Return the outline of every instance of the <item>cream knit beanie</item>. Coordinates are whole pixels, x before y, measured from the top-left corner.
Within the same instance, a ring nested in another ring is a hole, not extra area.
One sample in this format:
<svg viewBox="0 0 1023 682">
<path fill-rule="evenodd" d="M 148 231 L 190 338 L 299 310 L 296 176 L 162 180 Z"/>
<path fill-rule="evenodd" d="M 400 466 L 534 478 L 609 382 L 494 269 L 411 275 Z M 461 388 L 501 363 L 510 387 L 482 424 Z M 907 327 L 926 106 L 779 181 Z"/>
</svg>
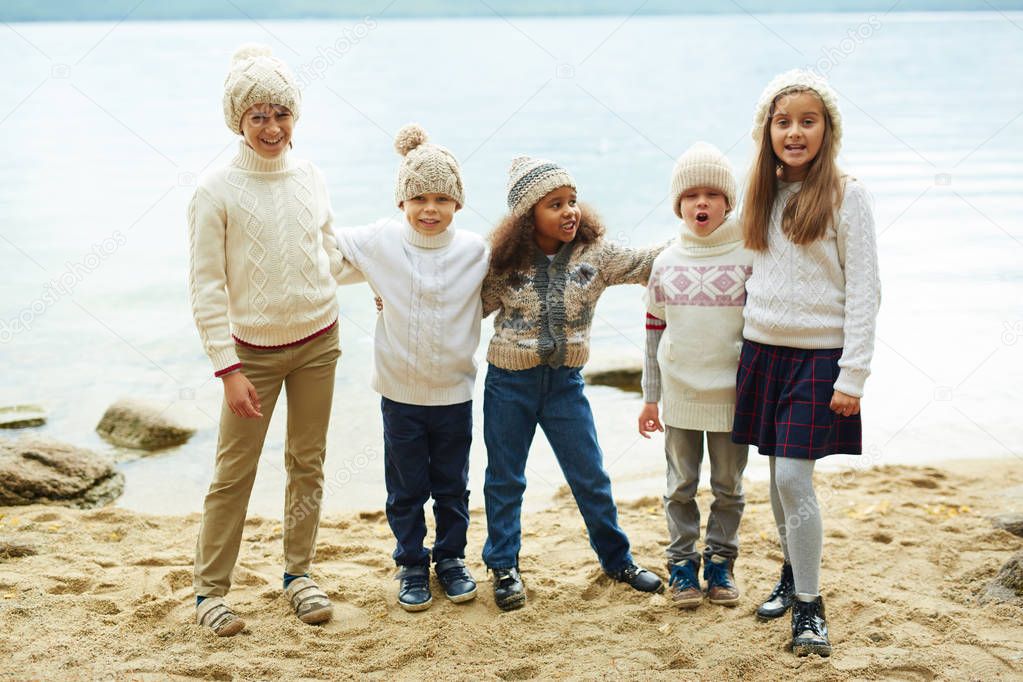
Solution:
<svg viewBox="0 0 1023 682">
<path fill-rule="evenodd" d="M 753 119 L 752 137 L 759 147 L 764 127 L 772 105 L 777 96 L 783 93 L 810 90 L 820 97 L 831 119 L 833 139 L 836 153 L 840 149 L 842 133 L 842 118 L 836 94 L 825 79 L 808 70 L 794 69 L 778 75 L 770 81 L 760 96 Z"/>
<path fill-rule="evenodd" d="M 735 208 L 736 182 L 731 166 L 726 156 L 717 148 L 709 143 L 696 142 L 677 159 L 674 169 L 670 188 L 675 214 L 682 219 L 680 203 L 681 196 L 689 189 L 700 187 L 709 187 L 721 191 L 725 196 L 730 210 Z"/>
<path fill-rule="evenodd" d="M 464 192 L 459 165 L 452 153 L 444 147 L 427 142 L 428 136 L 425 130 L 414 122 L 402 127 L 395 136 L 394 145 L 396 151 L 404 157 L 398 170 L 395 192 L 396 205 L 400 207 L 403 201 L 427 193 L 437 193 L 446 195 L 454 199 L 460 208 L 464 205 Z"/>
<path fill-rule="evenodd" d="M 294 119 L 298 120 L 301 108 L 301 94 L 293 74 L 284 62 L 273 55 L 269 46 L 249 43 L 241 46 L 234 53 L 229 71 L 225 79 L 223 103 L 225 122 L 230 130 L 237 134 L 242 134 L 241 121 L 244 114 L 253 104 L 266 103 L 283 106 L 289 109 Z"/>
<path fill-rule="evenodd" d="M 512 215 L 516 217 L 523 215 L 529 211 L 548 193 L 560 187 L 566 186 L 576 189 L 575 181 L 566 169 L 551 161 L 524 156 L 513 158 L 509 171 L 507 203 Z"/>
</svg>

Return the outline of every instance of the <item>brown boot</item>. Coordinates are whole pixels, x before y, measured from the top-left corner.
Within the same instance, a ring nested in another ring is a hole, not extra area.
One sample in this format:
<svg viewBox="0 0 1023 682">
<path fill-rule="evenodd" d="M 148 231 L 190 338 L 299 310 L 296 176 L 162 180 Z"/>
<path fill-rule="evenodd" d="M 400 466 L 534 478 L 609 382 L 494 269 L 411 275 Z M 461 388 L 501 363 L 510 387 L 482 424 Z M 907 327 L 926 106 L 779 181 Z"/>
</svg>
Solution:
<svg viewBox="0 0 1023 682">
<path fill-rule="evenodd" d="M 712 555 L 705 563 L 704 572 L 704 578 L 707 582 L 707 594 L 710 602 L 717 605 L 734 606 L 740 601 L 740 593 L 734 582 L 732 570 L 733 562 L 727 558 L 716 555 Z"/>
<path fill-rule="evenodd" d="M 681 562 L 668 564 L 669 578 L 669 593 L 672 603 L 681 609 L 692 609 L 697 607 L 702 603 L 704 595 L 700 588 L 698 576 L 698 565 L 692 560 L 686 560 Z"/>
</svg>

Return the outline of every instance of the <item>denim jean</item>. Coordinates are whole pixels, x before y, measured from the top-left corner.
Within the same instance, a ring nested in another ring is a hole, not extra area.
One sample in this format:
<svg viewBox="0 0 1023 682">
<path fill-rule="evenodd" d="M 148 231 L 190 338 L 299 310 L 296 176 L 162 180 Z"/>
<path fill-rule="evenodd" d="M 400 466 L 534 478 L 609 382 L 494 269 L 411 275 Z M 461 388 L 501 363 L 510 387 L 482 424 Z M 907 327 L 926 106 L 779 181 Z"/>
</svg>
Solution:
<svg viewBox="0 0 1023 682">
<path fill-rule="evenodd" d="M 538 424 L 548 439 L 585 522 L 590 542 L 604 570 L 612 574 L 632 561 L 628 538 L 619 526 L 609 478 L 603 467 L 603 455 L 598 443 L 591 409 L 583 391 L 584 384 L 579 368 L 540 366 L 526 370 L 506 370 L 490 364 L 486 375 L 484 401 L 484 435 L 488 456 L 484 490 L 488 532 L 482 558 L 489 568 L 506 568 L 517 566 L 521 540 L 521 507 L 526 484 L 525 470 L 528 453 Z"/>
<path fill-rule="evenodd" d="M 468 464 L 472 433 L 472 401 L 453 405 L 433 406 L 412 405 L 381 398 L 381 408 L 384 422 L 386 509 L 388 521 L 396 540 L 393 558 L 398 566 L 429 565 L 431 553 L 423 546 L 426 530 L 424 507 L 432 495 L 436 530 L 436 537 L 432 553 L 434 561 L 452 558 L 463 558 L 469 521 L 468 500 Z"/>
</svg>

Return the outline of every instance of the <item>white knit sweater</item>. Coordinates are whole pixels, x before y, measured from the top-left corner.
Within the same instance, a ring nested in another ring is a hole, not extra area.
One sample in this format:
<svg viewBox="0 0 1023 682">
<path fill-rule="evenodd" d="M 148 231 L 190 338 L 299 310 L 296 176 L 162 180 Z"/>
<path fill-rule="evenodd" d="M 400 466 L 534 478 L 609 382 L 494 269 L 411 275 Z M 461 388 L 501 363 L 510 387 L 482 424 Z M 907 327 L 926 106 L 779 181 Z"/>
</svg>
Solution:
<svg viewBox="0 0 1023 682">
<path fill-rule="evenodd" d="M 822 239 L 806 245 L 795 245 L 781 230 L 781 216 L 787 199 L 801 188 L 801 183 L 780 183 L 768 230 L 768 249 L 755 254 L 752 277 L 747 283 L 744 337 L 758 343 L 804 349 L 843 348 L 835 389 L 852 396 L 861 397 L 870 370 L 881 291 L 874 220 L 869 197 L 862 184 L 851 178 L 847 180 L 837 220 Z"/>
<path fill-rule="evenodd" d="M 745 283 L 750 275 L 753 253 L 743 247 L 741 225 L 730 216 L 719 228 L 705 237 L 696 236 L 684 225 L 679 239 L 658 256 L 654 263 L 646 294 L 648 313 L 666 322 L 664 335 L 648 332 L 648 340 L 658 339 L 660 343 L 649 343 L 642 382 L 645 402 L 663 400 L 662 419 L 669 426 L 685 429 L 720 432 L 732 430 L 736 393 L 736 376 L 742 340 Z"/>
<path fill-rule="evenodd" d="M 479 345 L 482 313 L 481 287 L 488 268 L 488 250 L 481 236 L 450 227 L 439 235 L 425 236 L 417 232 L 401 216 L 382 220 L 366 226 L 336 230 L 337 241 L 345 259 L 361 272 L 384 304 L 375 329 L 375 356 L 372 387 L 383 396 L 398 402 L 417 405 L 448 405 L 472 400 L 477 367 L 474 357 Z"/>
<path fill-rule="evenodd" d="M 290 159 L 286 152 L 276 159 L 262 158 L 242 141 L 237 156 L 226 166 L 202 176 L 188 209 L 191 307 L 204 348 L 217 374 L 239 365 L 232 334 L 240 340 L 257 346 L 278 346 L 300 341 L 337 321 L 336 278 L 341 277 L 344 264 L 330 228 L 331 212 L 325 183 L 320 171 L 310 162 Z"/>
</svg>

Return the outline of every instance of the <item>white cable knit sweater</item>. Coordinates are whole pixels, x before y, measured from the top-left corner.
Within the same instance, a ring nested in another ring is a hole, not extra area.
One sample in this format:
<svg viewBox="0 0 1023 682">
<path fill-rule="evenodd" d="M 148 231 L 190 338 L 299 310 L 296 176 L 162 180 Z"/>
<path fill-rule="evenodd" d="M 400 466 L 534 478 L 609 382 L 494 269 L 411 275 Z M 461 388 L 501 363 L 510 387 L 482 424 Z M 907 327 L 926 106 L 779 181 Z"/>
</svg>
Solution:
<svg viewBox="0 0 1023 682">
<path fill-rule="evenodd" d="M 360 270 L 372 288 L 384 301 L 383 311 L 378 317 L 374 338 L 375 356 L 371 387 L 386 398 L 408 404 L 430 406 L 462 403 L 472 399 L 477 367 L 473 356 L 479 346 L 482 311 L 481 286 L 488 269 L 488 251 L 483 239 L 474 233 L 456 230 L 453 225 L 439 235 L 428 236 L 417 233 L 401 215 L 365 226 L 336 230 L 337 241 L 346 261 Z"/>
<path fill-rule="evenodd" d="M 323 174 L 310 162 L 290 159 L 286 152 L 276 159 L 262 158 L 242 141 L 237 156 L 225 167 L 210 172 L 201 177 L 188 209 L 190 252 L 189 279 L 192 311 L 204 347 L 218 376 L 240 365 L 232 336 L 255 346 L 280 346 L 299 341 L 331 325 L 337 318 L 336 279 L 342 277 L 344 262 L 330 228 L 332 216 Z"/>
<path fill-rule="evenodd" d="M 780 183 L 768 230 L 768 250 L 755 253 L 752 277 L 746 282 L 747 300 L 744 312 L 744 338 L 760 343 L 803 349 L 843 348 L 835 389 L 852 396 L 862 397 L 873 353 L 876 320 L 881 294 L 874 219 L 867 190 L 857 180 L 848 178 L 837 220 L 822 239 L 806 245 L 795 245 L 781 230 L 781 215 L 788 198 L 800 189 L 802 183 Z"/>
</svg>

